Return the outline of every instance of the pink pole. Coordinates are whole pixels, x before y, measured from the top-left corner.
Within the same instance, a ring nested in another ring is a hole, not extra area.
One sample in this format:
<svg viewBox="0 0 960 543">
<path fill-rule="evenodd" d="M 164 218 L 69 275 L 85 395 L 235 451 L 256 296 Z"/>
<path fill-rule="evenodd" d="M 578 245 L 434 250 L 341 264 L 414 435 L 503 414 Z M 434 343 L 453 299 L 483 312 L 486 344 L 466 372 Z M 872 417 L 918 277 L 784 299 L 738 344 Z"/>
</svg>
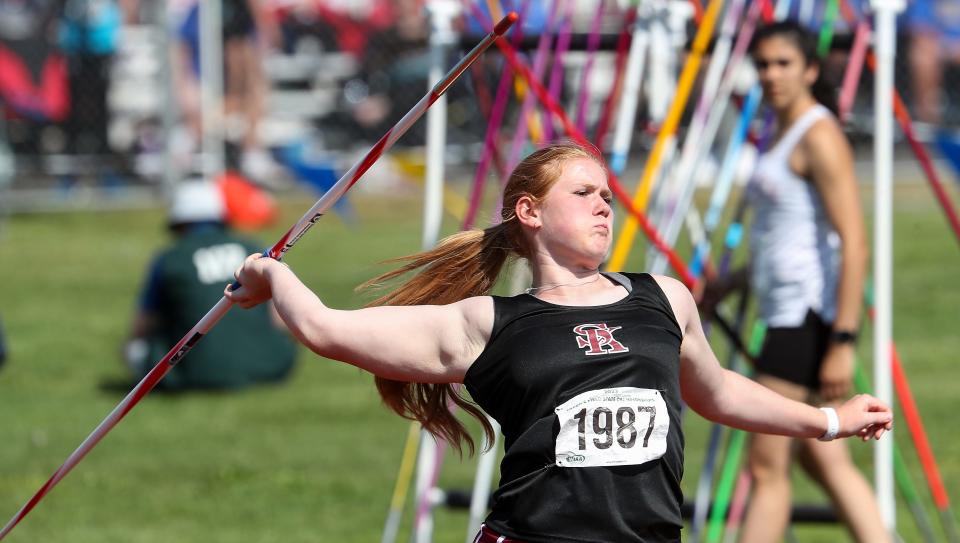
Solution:
<svg viewBox="0 0 960 543">
<path fill-rule="evenodd" d="M 564 18 L 560 30 L 554 55 L 554 59 L 548 86 L 549 90 L 549 94 L 554 100 L 559 101 L 563 80 L 563 59 L 570 45 L 571 39 L 573 7 L 574 2 L 571 0 L 566 7 Z M 550 142 L 553 138 L 553 133 L 554 129 L 552 121 L 547 117 L 543 122 L 544 128 L 544 133 L 543 142 Z"/>
<path fill-rule="evenodd" d="M 493 107 L 488 122 L 483 151 L 477 168 L 467 211 L 462 224 L 462 230 L 469 230 L 474 224 L 482 200 L 485 183 L 491 160 L 497 144 L 497 139 L 509 99 L 510 89 L 513 78 L 513 72 L 509 65 L 504 64 Z M 482 13 L 476 3 L 469 4 L 476 17 L 481 17 Z M 518 44 L 522 36 L 519 26 L 513 35 L 513 41 Z M 529 4 L 529 0 L 525 1 L 523 12 Z"/>
<path fill-rule="evenodd" d="M 868 47 L 871 30 L 868 23 L 861 21 L 857 26 L 853 44 L 842 84 L 839 102 L 839 115 L 841 122 L 847 122 L 853 105 Z"/>
</svg>

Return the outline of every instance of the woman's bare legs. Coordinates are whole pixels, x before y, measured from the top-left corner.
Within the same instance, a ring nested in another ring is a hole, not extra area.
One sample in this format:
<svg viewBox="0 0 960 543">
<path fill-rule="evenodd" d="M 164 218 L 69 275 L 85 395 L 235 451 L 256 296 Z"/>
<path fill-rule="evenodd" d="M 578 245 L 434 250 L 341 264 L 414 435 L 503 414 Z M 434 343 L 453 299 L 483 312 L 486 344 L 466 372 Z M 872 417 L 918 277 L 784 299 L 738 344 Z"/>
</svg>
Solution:
<svg viewBox="0 0 960 543">
<path fill-rule="evenodd" d="M 792 438 L 763 434 L 754 434 L 750 446 L 749 459 L 750 473 L 753 477 L 753 490 L 740 533 L 740 542 L 745 543 L 764 543 L 780 540 L 790 520 L 790 471 Z M 758 383 L 793 400 L 805 401 L 811 392 L 804 387 L 775 377 L 761 375 L 756 378 Z"/>
<path fill-rule="evenodd" d="M 739 539 L 740 543 L 766 543 L 779 541 L 785 531 L 790 518 L 791 504 L 791 491 L 790 474 L 792 438 L 765 434 L 754 434 L 750 445 L 748 462 L 753 481 L 753 489 Z M 809 390 L 802 386 L 780 379 L 760 374 L 756 380 L 761 384 L 788 398 L 804 402 L 809 397 Z"/>
<path fill-rule="evenodd" d="M 853 463 L 846 444 L 840 441 L 826 442 L 810 439 L 800 441 L 800 462 L 805 471 L 826 490 L 855 539 L 860 542 L 881 543 L 892 541 L 884 526 L 872 489 L 867 481 Z M 754 488 L 740 535 L 740 543 L 767 543 L 780 541 L 789 521 L 791 498 L 790 473 L 792 438 L 760 434 L 755 434 L 751 443 L 749 454 L 749 465 L 754 481 Z M 804 401 L 809 398 L 809 391 L 804 387 L 776 378 L 762 375 L 757 378 L 758 382 L 789 398 Z"/>
<path fill-rule="evenodd" d="M 800 455 L 801 464 L 814 480 L 820 483 L 830 496 L 839 514 L 856 540 L 862 543 L 882 543 L 892 541 L 882 521 L 881 514 L 872 489 L 863 475 L 853 463 L 847 444 L 842 441 L 822 442 L 815 440 L 801 440 Z"/>
</svg>

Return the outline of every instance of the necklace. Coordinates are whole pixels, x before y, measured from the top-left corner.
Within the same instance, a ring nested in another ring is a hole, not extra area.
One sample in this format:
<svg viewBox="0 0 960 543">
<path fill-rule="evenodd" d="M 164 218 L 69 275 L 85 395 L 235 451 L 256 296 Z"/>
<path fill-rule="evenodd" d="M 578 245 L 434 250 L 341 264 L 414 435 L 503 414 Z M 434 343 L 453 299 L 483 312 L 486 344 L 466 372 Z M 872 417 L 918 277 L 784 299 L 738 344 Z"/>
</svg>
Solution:
<svg viewBox="0 0 960 543">
<path fill-rule="evenodd" d="M 524 292 L 530 295 L 534 295 L 543 291 L 549 290 L 565 286 L 569 286 L 576 287 L 588 285 L 598 281 L 601 276 L 599 271 L 593 279 L 580 283 L 564 283 L 548 284 L 537 287 L 528 287 Z"/>
</svg>

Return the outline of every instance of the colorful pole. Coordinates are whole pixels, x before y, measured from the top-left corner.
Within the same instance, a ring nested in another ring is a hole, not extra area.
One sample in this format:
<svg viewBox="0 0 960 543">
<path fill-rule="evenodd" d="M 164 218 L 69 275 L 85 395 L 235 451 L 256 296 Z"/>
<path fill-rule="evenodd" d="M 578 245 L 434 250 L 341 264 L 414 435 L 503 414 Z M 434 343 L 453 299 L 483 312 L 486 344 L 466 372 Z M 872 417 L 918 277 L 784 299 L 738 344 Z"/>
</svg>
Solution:
<svg viewBox="0 0 960 543">
<path fill-rule="evenodd" d="M 893 107 L 890 90 L 894 88 L 895 24 L 896 13 L 903 8 L 904 0 L 872 0 L 876 11 L 877 63 L 874 98 L 875 129 L 874 136 L 875 181 L 874 202 L 874 276 L 876 284 L 876 316 L 873 337 L 874 359 L 874 381 L 878 398 L 892 406 L 891 370 L 890 366 L 893 322 L 892 273 L 892 202 Z M 893 437 L 874 443 L 875 457 L 874 470 L 876 495 L 885 526 L 892 536 L 896 529 L 896 506 L 893 493 Z"/>
<path fill-rule="evenodd" d="M 587 48 L 586 52 L 587 58 L 585 65 L 582 70 L 580 80 L 580 93 L 575 116 L 575 124 L 580 131 L 586 133 L 586 122 L 587 110 L 589 102 L 591 81 L 590 77 L 596 58 L 596 53 L 599 46 L 601 37 L 600 28 L 606 8 L 607 0 L 600 0 L 598 8 L 593 18 L 587 40 Z"/>
<path fill-rule="evenodd" d="M 380 543 L 392 543 L 396 541 L 408 492 L 414 469 L 414 462 L 417 454 L 420 426 L 417 422 L 412 422 L 409 427 L 400 467 L 391 500 L 382 538 Z"/>
<path fill-rule="evenodd" d="M 746 141 L 750 123 L 755 115 L 759 105 L 761 94 L 759 86 L 754 85 L 745 103 L 738 123 L 728 145 L 717 181 L 714 195 L 717 199 L 721 198 L 725 201 L 733 182 L 738 162 L 743 146 Z M 668 243 L 674 243 L 679 234 L 681 223 L 681 214 L 685 208 L 689 208 L 694 194 L 696 182 L 691 178 L 687 183 L 678 203 L 679 208 L 669 219 L 664 234 Z M 654 261 L 652 268 L 652 273 L 662 273 L 666 263 L 658 256 Z M 710 243 L 705 235 L 700 246 Z M 693 262 L 703 261 L 695 256 Z"/>
<path fill-rule="evenodd" d="M 647 50 L 650 41 L 649 22 L 649 4 L 641 3 L 637 9 L 637 16 L 632 32 L 632 37 L 627 59 L 622 92 L 623 98 L 620 105 L 610 153 L 610 166 L 613 172 L 620 175 L 625 169 L 635 123 L 637 108 L 641 91 L 641 84 Z M 598 138 L 597 143 L 603 143 Z"/>
<path fill-rule="evenodd" d="M 497 422 L 488 416 L 488 420 L 494 429 L 494 438 L 492 442 L 485 444 L 483 452 L 479 455 L 478 464 L 474 482 L 469 513 L 469 518 L 465 543 L 471 543 L 479 530 L 483 519 L 487 513 L 493 473 L 495 468 L 495 462 L 498 452 L 498 437 L 500 433 L 500 427 Z"/>
<path fill-rule="evenodd" d="M 627 58 L 627 54 L 631 44 L 631 33 L 636 20 L 637 10 L 637 0 L 633 0 L 627 10 L 626 18 L 617 42 L 613 85 L 602 110 L 593 139 L 601 150 L 605 148 L 605 141 L 614 109 L 621 96 Z"/>
<path fill-rule="evenodd" d="M 446 145 L 447 101 L 445 96 L 441 96 L 427 114 L 426 157 L 422 242 L 424 248 L 433 247 L 439 237 L 443 209 L 444 149 Z M 428 76 L 430 86 L 442 78 L 448 49 L 455 41 L 457 36 L 453 29 L 453 19 L 459 10 L 457 4 L 451 0 L 433 0 L 426 5 L 429 15 L 431 32 L 429 41 L 431 64 Z"/>
<path fill-rule="evenodd" d="M 563 62 L 565 55 L 569 48 L 571 41 L 573 10 L 574 4 L 573 0 L 567 0 L 567 3 L 557 40 L 549 83 L 549 95 L 559 102 L 561 92 L 563 85 Z M 553 140 L 554 128 L 553 124 L 548 115 L 544 120 L 544 140 L 549 141 Z"/>
<path fill-rule="evenodd" d="M 675 98 L 657 138 L 647 162 L 637 191 L 632 201 L 635 208 L 641 212 L 645 211 L 648 202 L 653 181 L 660 167 L 660 161 L 669 139 L 675 134 L 698 72 L 699 67 L 713 31 L 723 0 L 711 0 L 694 40 L 691 52 L 682 71 Z M 610 269 L 621 269 L 624 265 L 637 230 L 637 220 L 632 216 L 627 218 L 625 224 L 615 245 L 609 264 Z"/>
<path fill-rule="evenodd" d="M 893 106 L 894 114 L 900 125 L 904 135 L 911 147 L 926 176 L 927 180 L 955 235 L 960 243 L 960 219 L 940 179 L 926 150 L 916 137 L 910 115 L 899 93 L 893 85 L 891 80 L 890 91 L 893 95 Z M 845 19 L 850 23 L 856 23 L 856 17 L 846 0 L 842 0 L 841 10 Z M 876 73 L 877 67 L 877 60 L 872 52 L 867 52 L 867 66 Z M 896 3 L 897 0 L 884 0 Z"/>
<path fill-rule="evenodd" d="M 687 213 L 696 185 L 695 172 L 700 161 L 696 159 L 709 150 L 713 137 L 704 138 L 704 130 L 711 112 L 716 112 L 716 116 L 722 116 L 729 95 L 718 94 L 721 86 L 721 77 L 726 73 L 730 82 L 736 73 L 739 63 L 730 62 L 733 43 L 733 36 L 737 29 L 744 0 L 733 0 L 728 7 L 721 28 L 720 34 L 711 53 L 709 66 L 702 85 L 702 91 L 686 134 L 679 160 L 666 177 L 672 182 L 662 184 L 657 208 L 663 213 L 657 226 L 665 235 L 668 243 L 674 244 L 679 231 L 680 221 Z M 664 262 L 657 255 L 652 255 L 653 265 L 647 268 L 653 273 L 662 273 Z"/>
<path fill-rule="evenodd" d="M 824 13 L 824 17 L 821 28 L 821 32 L 818 38 L 818 43 L 817 52 L 818 56 L 822 58 L 826 57 L 829 52 L 833 40 L 834 32 L 834 27 L 837 16 L 838 8 L 838 4 L 837 0 L 829 0 Z"/>
<path fill-rule="evenodd" d="M 727 200 L 733 185 L 737 161 L 749 130 L 749 124 L 755 115 L 761 98 L 761 91 L 759 86 L 755 85 L 751 90 L 744 105 L 740 120 L 727 150 L 721 169 L 720 174 L 715 186 L 704 221 L 707 232 L 712 233 L 719 222 L 724 202 Z M 695 273 L 707 262 L 710 249 L 710 239 L 709 234 L 704 237 L 704 242 L 696 247 L 692 264 Z"/>
<path fill-rule="evenodd" d="M 709 442 L 699 480 L 695 499 L 693 516 L 691 524 L 692 540 L 698 541 L 706 523 L 715 469 L 720 448 L 720 443 L 723 431 L 723 425 L 715 423 L 711 426 Z M 745 323 L 749 301 L 749 291 L 744 291 L 741 295 L 738 303 L 735 327 L 735 332 L 739 334 Z M 727 367 L 734 371 L 741 372 L 742 363 L 736 349 L 731 349 Z"/>
<path fill-rule="evenodd" d="M 286 232 L 276 244 L 265 252 L 265 256 L 279 260 L 348 189 L 396 142 L 482 53 L 516 21 L 516 13 L 510 13 L 434 87 L 393 127 L 374 145 L 362 159 L 356 164 L 308 210 L 298 222 Z M 232 304 L 224 297 L 174 346 L 93 431 L 22 508 L 11 519 L 0 531 L 1 541 L 89 452 L 189 351 L 227 312 Z"/>
<path fill-rule="evenodd" d="M 950 501 L 917 406 L 900 359 L 896 345 L 890 342 L 892 380 L 908 429 L 913 440 L 935 506 L 940 513 L 941 522 L 948 541 L 956 543 L 960 540 L 955 519 L 952 512 Z M 869 318 L 875 319 L 873 291 L 867 287 L 865 295 Z"/>
<path fill-rule="evenodd" d="M 469 230 L 474 225 L 483 197 L 483 193 L 491 159 L 497 145 L 497 139 L 509 99 L 513 75 L 511 68 L 504 64 L 490 117 L 488 121 L 483 151 L 476 172 L 469 202 L 469 206 L 462 225 L 462 230 Z M 511 39 L 518 45 L 522 37 L 519 26 L 514 32 Z M 476 18 L 483 14 L 475 3 L 469 4 Z M 529 0 L 525 0 L 524 9 L 529 5 Z"/>
<path fill-rule="evenodd" d="M 839 118 L 843 124 L 849 119 L 865 60 L 871 34 L 870 25 L 866 22 L 862 21 L 857 24 L 853 44 L 841 88 L 839 103 Z"/>
<path fill-rule="evenodd" d="M 719 543 L 723 529 L 723 520 L 726 516 L 727 510 L 730 504 L 730 498 L 734 484 L 737 480 L 737 474 L 746 439 L 746 432 L 739 430 L 733 430 L 730 435 L 728 448 L 717 489 L 717 496 L 714 502 L 709 521 L 706 539 L 707 543 Z M 766 330 L 764 324 L 759 320 L 754 323 L 750 338 L 748 352 L 753 355 L 759 352 Z"/>
<path fill-rule="evenodd" d="M 917 526 L 926 541 L 931 543 L 937 540 L 933 533 L 932 526 L 921 503 L 913 481 L 906 469 L 903 459 L 898 447 L 894 447 L 894 455 L 895 477 L 902 496 L 913 514 Z M 858 364 L 855 369 L 854 378 L 855 389 L 862 393 L 870 393 L 872 388 L 864 371 Z"/>
<path fill-rule="evenodd" d="M 551 0 L 548 17 L 544 29 L 539 38 L 533 64 L 533 71 L 538 79 L 542 79 L 546 67 L 552 40 L 552 34 L 555 30 L 558 14 L 562 10 L 561 0 Z M 519 122 L 511 144 L 507 165 L 511 171 L 519 161 L 521 152 L 528 135 L 528 124 Z M 527 119 L 533 112 L 536 99 L 533 93 L 527 92 L 523 100 L 519 119 Z M 537 139 L 535 135 L 531 132 L 533 139 Z"/>
</svg>

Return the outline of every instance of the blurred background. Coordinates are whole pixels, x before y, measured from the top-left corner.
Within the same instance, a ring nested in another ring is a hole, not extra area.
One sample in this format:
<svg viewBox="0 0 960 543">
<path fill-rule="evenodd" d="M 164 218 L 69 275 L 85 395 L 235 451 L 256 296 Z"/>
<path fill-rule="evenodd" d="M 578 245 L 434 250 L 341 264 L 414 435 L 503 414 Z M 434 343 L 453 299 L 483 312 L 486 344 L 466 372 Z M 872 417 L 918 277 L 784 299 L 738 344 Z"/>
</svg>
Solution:
<svg viewBox="0 0 960 543">
<path fill-rule="evenodd" d="M 3 206 L 7 213 L 75 206 L 121 207 L 156 202 L 173 183 L 208 166 L 232 169 L 257 184 L 279 190 L 308 187 L 304 165 L 339 170 L 398 120 L 425 92 L 430 64 L 430 24 L 424 0 L 236 0 L 222 3 L 222 23 L 201 17 L 196 3 L 189 0 L 2 0 L 0 8 L 0 179 L 5 187 Z M 916 121 L 920 139 L 932 144 L 940 130 L 952 131 L 960 125 L 960 17 L 956 1 L 915 0 L 898 20 L 897 85 Z M 467 165 L 478 160 L 487 120 L 481 96 L 496 84 L 501 69 L 494 51 L 485 60 L 488 68 L 465 78 L 450 90 L 446 155 L 453 164 Z M 599 24 L 603 38 L 591 77 L 593 108 L 600 108 L 613 78 L 615 37 L 621 31 L 629 3 L 610 2 Z M 577 89 L 586 56 L 584 38 L 589 33 L 599 2 L 584 0 L 571 9 L 573 39 L 570 54 L 564 56 L 564 89 Z M 478 39 L 480 28 L 468 11 L 455 3 L 450 22 L 454 34 L 446 53 L 449 64 Z M 695 25 L 687 2 L 662 2 L 669 18 L 666 37 L 674 50 L 688 43 Z M 870 71 L 865 69 L 848 129 L 855 139 L 870 136 L 872 124 Z M 853 38 L 852 26 L 837 17 L 829 64 L 838 85 Z M 649 144 L 649 124 L 662 115 L 655 95 L 641 97 L 633 151 Z M 532 50 L 545 24 L 548 2 L 533 1 L 525 15 L 523 49 Z M 822 27 L 825 0 L 795 1 L 794 14 L 816 29 Z M 414 148 L 424 145 L 424 122 L 397 143 L 399 147 Z M 223 96 L 205 95 L 199 83 L 204 68 Z M 200 51 L 203 44 L 223 53 L 205 65 Z M 868 11 L 853 1 L 857 15 Z"/>
<path fill-rule="evenodd" d="M 634 186 L 662 125 L 703 10 L 688 0 L 577 0 L 551 24 L 552 1 L 458 2 L 423 0 L 47 0 L 0 0 L 0 351 L 0 422 L 0 524 L 20 507 L 131 387 L 123 352 L 157 252 L 171 242 L 169 207 L 179 184 L 200 178 L 217 182 L 228 204 L 227 225 L 265 247 L 272 243 L 430 89 L 431 40 L 441 40 L 443 73 L 485 35 L 476 14 L 516 8 L 523 18 L 509 36 L 531 63 L 542 33 L 567 34 L 568 50 L 542 75 L 572 118 L 579 112 L 586 133 L 602 151 L 612 149 L 615 125 L 628 121 L 627 161 L 619 175 Z M 381 406 L 369 375 L 319 359 L 299 349 L 296 368 L 284 383 L 238 390 L 150 395 L 11 535 L 8 541 L 375 541 L 381 537 L 401 463 L 408 426 Z M 903 130 L 895 133 L 895 334 L 950 495 L 960 494 L 960 440 L 953 435 L 956 387 L 952 379 L 960 346 L 956 325 L 960 316 L 960 252 L 940 209 L 924 185 L 925 172 Z M 351 289 L 387 267 L 379 262 L 421 249 L 427 123 L 421 119 L 285 259 L 332 307 L 358 307 L 371 298 Z M 931 157 L 951 202 L 957 202 L 960 170 L 960 1 L 910 0 L 897 25 L 896 85 L 913 120 L 913 136 Z M 510 162 L 507 151 L 520 121 L 521 99 L 507 101 L 502 125 L 489 129 L 505 61 L 494 47 L 449 90 L 442 157 L 446 189 L 441 233 L 460 228 L 488 137 L 496 143 L 488 179 L 501 179 Z M 834 34 L 823 67 L 838 92 L 855 44 L 856 24 L 828 11 L 828 0 L 796 0 L 788 13 L 818 33 L 828 24 Z M 868 220 L 872 195 L 874 114 L 872 71 L 863 68 L 844 127 L 853 142 Z M 618 44 L 636 25 L 648 25 L 654 43 L 633 118 L 619 119 Z M 708 430 L 702 419 L 689 417 L 685 493 L 692 497 Z M 436 508 L 435 541 L 464 540 L 468 520 L 463 509 Z M 447 456 L 438 487 L 470 489 L 476 468 L 475 460 Z M 725 119 L 699 182 L 708 188 L 737 120 L 732 111 Z M 836 541 L 847 536 L 833 523 L 796 526 L 797 541 Z M 924 541 L 923 529 L 911 523 L 909 498 L 899 497 L 903 540 Z M 802 502 L 824 503 L 818 489 L 800 480 L 797 495 Z M 855 21 L 871 17 L 868 1 L 843 2 Z M 860 466 L 869 475 L 872 461 L 869 447 L 853 447 Z M 921 489 L 923 507 L 933 515 L 943 506 Z M 400 540 L 410 533 L 413 514 L 407 499 Z M 911 455 L 905 462 L 922 486 L 921 462 Z M 495 182 L 480 190 L 487 207 L 496 199 Z M 645 256 L 638 250 L 627 269 L 645 269 Z M 688 106 L 678 132 L 682 136 L 694 112 Z M 860 359 L 870 361 L 870 342 L 860 342 Z M 896 437 L 905 448 L 912 442 L 905 430 Z M 710 52 L 694 87 L 700 91 Z M 750 79 L 734 91 L 741 101 Z"/>
</svg>

